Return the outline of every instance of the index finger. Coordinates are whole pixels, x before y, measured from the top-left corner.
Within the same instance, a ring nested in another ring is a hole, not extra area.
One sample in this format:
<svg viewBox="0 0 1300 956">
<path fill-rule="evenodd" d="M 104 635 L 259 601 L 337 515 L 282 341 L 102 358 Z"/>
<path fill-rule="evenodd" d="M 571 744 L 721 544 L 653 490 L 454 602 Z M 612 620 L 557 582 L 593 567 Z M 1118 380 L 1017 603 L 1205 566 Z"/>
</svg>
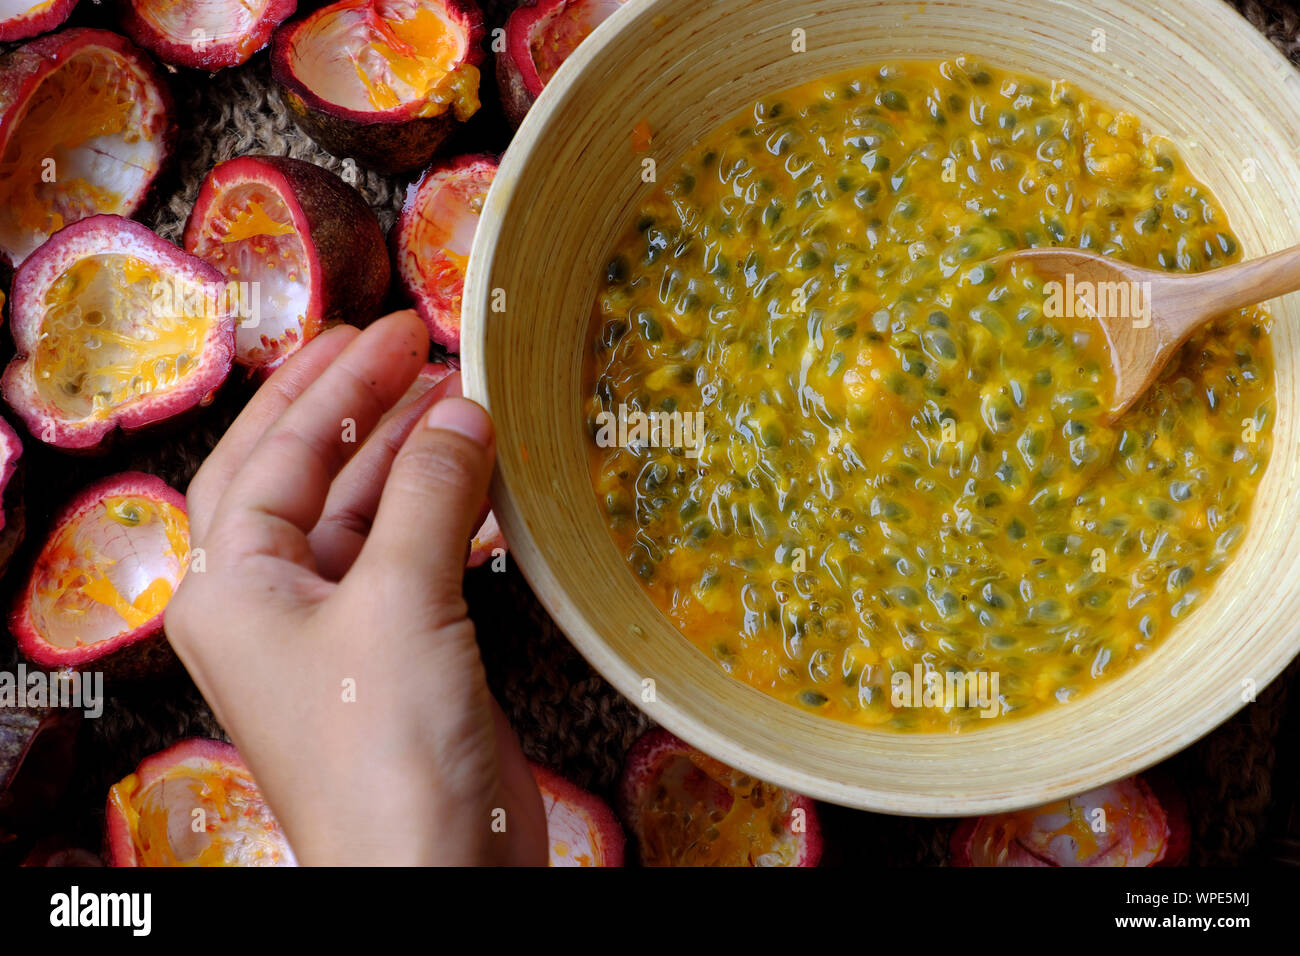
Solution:
<svg viewBox="0 0 1300 956">
<path fill-rule="evenodd" d="M 228 509 L 259 521 L 286 522 L 305 536 L 318 520 L 333 479 L 381 417 L 404 394 L 428 356 L 428 334 L 423 322 L 412 312 L 405 310 L 380 319 L 359 334 L 263 435 L 221 496 L 218 514 Z"/>
<path fill-rule="evenodd" d="M 222 493 L 267 429 L 323 372 L 360 332 L 352 326 L 336 326 L 319 335 L 294 354 L 261 385 L 204 461 L 186 491 L 192 538 L 200 541 L 205 535 Z"/>
</svg>

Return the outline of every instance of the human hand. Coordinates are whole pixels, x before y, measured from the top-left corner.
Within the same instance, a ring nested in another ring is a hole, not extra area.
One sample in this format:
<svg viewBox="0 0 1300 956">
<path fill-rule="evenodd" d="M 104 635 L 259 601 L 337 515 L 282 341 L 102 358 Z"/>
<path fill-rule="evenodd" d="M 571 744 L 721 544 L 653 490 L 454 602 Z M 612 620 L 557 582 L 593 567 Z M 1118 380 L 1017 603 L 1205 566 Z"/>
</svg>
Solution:
<svg viewBox="0 0 1300 956">
<path fill-rule="evenodd" d="M 387 416 L 420 372 L 429 350 L 425 327 L 412 312 L 399 312 L 361 331 L 342 325 L 308 343 L 263 385 L 202 466 L 187 490 L 192 547 L 203 549 L 205 570 L 188 573 L 166 611 L 166 630 L 172 645 L 244 758 L 303 864 L 546 864 L 546 826 L 540 797 L 515 736 L 489 691 L 461 587 L 468 541 L 481 522 L 494 451 L 492 424 L 482 408 L 453 394 L 459 383 L 451 379 Z M 505 833 L 493 829 L 503 809 Z"/>
</svg>

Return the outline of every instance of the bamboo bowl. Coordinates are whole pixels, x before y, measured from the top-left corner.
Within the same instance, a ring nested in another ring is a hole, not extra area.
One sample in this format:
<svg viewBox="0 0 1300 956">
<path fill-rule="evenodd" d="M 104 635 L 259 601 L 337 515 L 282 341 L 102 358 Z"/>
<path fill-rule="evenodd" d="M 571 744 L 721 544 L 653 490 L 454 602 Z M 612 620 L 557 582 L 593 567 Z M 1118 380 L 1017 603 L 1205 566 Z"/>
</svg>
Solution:
<svg viewBox="0 0 1300 956">
<path fill-rule="evenodd" d="M 466 392 L 492 411 L 500 437 L 493 503 L 512 552 L 542 603 L 593 666 L 656 721 L 717 758 L 769 781 L 836 803 L 877 811 L 918 815 L 967 815 L 1022 807 L 1072 794 L 1143 769 L 1193 742 L 1232 714 L 1300 652 L 1300 422 L 1297 418 L 1300 299 L 1274 302 L 1277 408 L 1271 464 L 1260 487 L 1248 535 L 1206 602 L 1139 663 L 1071 705 L 955 735 L 874 732 L 807 714 L 732 679 L 674 629 L 643 592 L 610 539 L 588 476 L 579 377 L 598 278 L 615 238 L 647 190 L 631 133 L 644 120 L 654 132 L 651 155 L 667 171 L 693 141 L 763 94 L 879 59 L 948 57 L 967 52 L 1002 66 L 1071 81 L 1103 101 L 1130 109 L 1177 144 L 1195 172 L 1219 196 L 1248 257 L 1300 241 L 1300 74 L 1222 0 L 755 0 L 631 0 L 571 56 L 532 110 L 502 163 L 475 240 L 466 290 L 463 351 Z M 792 52 L 795 28 L 806 30 L 806 52 Z"/>
</svg>

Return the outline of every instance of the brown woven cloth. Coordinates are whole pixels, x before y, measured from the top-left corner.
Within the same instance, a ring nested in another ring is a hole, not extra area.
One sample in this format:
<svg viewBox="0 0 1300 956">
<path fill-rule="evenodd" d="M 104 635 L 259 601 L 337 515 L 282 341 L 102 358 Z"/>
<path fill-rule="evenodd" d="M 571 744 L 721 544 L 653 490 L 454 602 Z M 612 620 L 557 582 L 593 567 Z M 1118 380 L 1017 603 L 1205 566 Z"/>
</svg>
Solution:
<svg viewBox="0 0 1300 956">
<path fill-rule="evenodd" d="M 501 575 L 481 568 L 468 575 L 467 591 L 493 689 L 532 758 L 557 769 L 580 784 L 609 796 L 628 747 L 650 723 L 586 664 L 544 613 L 515 569 Z M 1192 818 L 1192 863 L 1238 865 L 1259 857 L 1273 809 L 1273 767 L 1287 690 L 1300 673 L 1295 665 L 1251 706 L 1164 766 L 1186 795 Z M 203 176 L 216 162 L 247 153 L 290 155 L 342 173 L 344 163 L 319 148 L 292 124 L 272 86 L 264 52 L 244 67 L 209 76 L 181 70 L 171 76 L 182 132 L 176 167 L 147 223 L 168 239 L 178 240 Z M 104 718 L 83 725 L 75 787 L 63 814 L 65 835 L 87 847 L 97 846 L 107 788 L 132 770 L 141 758 L 186 735 L 222 735 L 205 702 L 182 673 L 172 679 L 136 688 L 113 688 Z M 51 510 L 75 488 L 100 475 L 131 467 L 156 473 L 183 490 L 202 459 L 248 396 L 248 387 L 237 383 L 196 419 L 166 435 L 135 441 L 94 462 L 67 458 L 28 443 L 29 543 L 14 565 L 20 569 L 44 531 Z M 870 863 L 901 866 L 942 864 L 952 823 L 892 817 L 824 807 L 828 863 Z M 1293 62 L 1300 63 L 1300 11 L 1281 0 L 1242 0 L 1237 5 Z M 502 150 L 510 133 L 495 107 L 489 69 L 485 72 L 484 109 L 450 147 L 452 152 Z M 406 191 L 404 180 L 357 168 L 356 184 L 389 229 Z M 112 26 L 105 9 L 84 4 L 76 22 Z M 490 23 L 499 25 L 515 3 L 487 3 Z M 8 642 L 0 650 L 0 667 L 11 666 L 15 649 Z"/>
</svg>

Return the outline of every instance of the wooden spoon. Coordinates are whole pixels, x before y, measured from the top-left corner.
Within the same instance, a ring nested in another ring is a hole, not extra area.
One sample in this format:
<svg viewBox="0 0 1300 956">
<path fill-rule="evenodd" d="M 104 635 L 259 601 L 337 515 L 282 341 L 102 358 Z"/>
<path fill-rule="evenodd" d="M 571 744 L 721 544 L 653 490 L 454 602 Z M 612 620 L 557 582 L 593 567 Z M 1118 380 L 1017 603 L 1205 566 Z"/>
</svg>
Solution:
<svg viewBox="0 0 1300 956">
<path fill-rule="evenodd" d="M 1043 248 L 1019 251 L 1005 256 L 1010 261 L 1030 263 L 1049 288 L 1045 311 L 1049 317 L 1093 317 L 1100 323 L 1111 355 L 1115 381 L 1113 397 L 1105 419 L 1110 424 L 1134 404 L 1151 385 L 1179 348 L 1198 327 L 1223 314 L 1300 289 L 1300 245 L 1256 260 L 1244 262 L 1194 274 L 1175 274 L 1133 266 L 1116 259 L 1077 249 Z"/>
</svg>

